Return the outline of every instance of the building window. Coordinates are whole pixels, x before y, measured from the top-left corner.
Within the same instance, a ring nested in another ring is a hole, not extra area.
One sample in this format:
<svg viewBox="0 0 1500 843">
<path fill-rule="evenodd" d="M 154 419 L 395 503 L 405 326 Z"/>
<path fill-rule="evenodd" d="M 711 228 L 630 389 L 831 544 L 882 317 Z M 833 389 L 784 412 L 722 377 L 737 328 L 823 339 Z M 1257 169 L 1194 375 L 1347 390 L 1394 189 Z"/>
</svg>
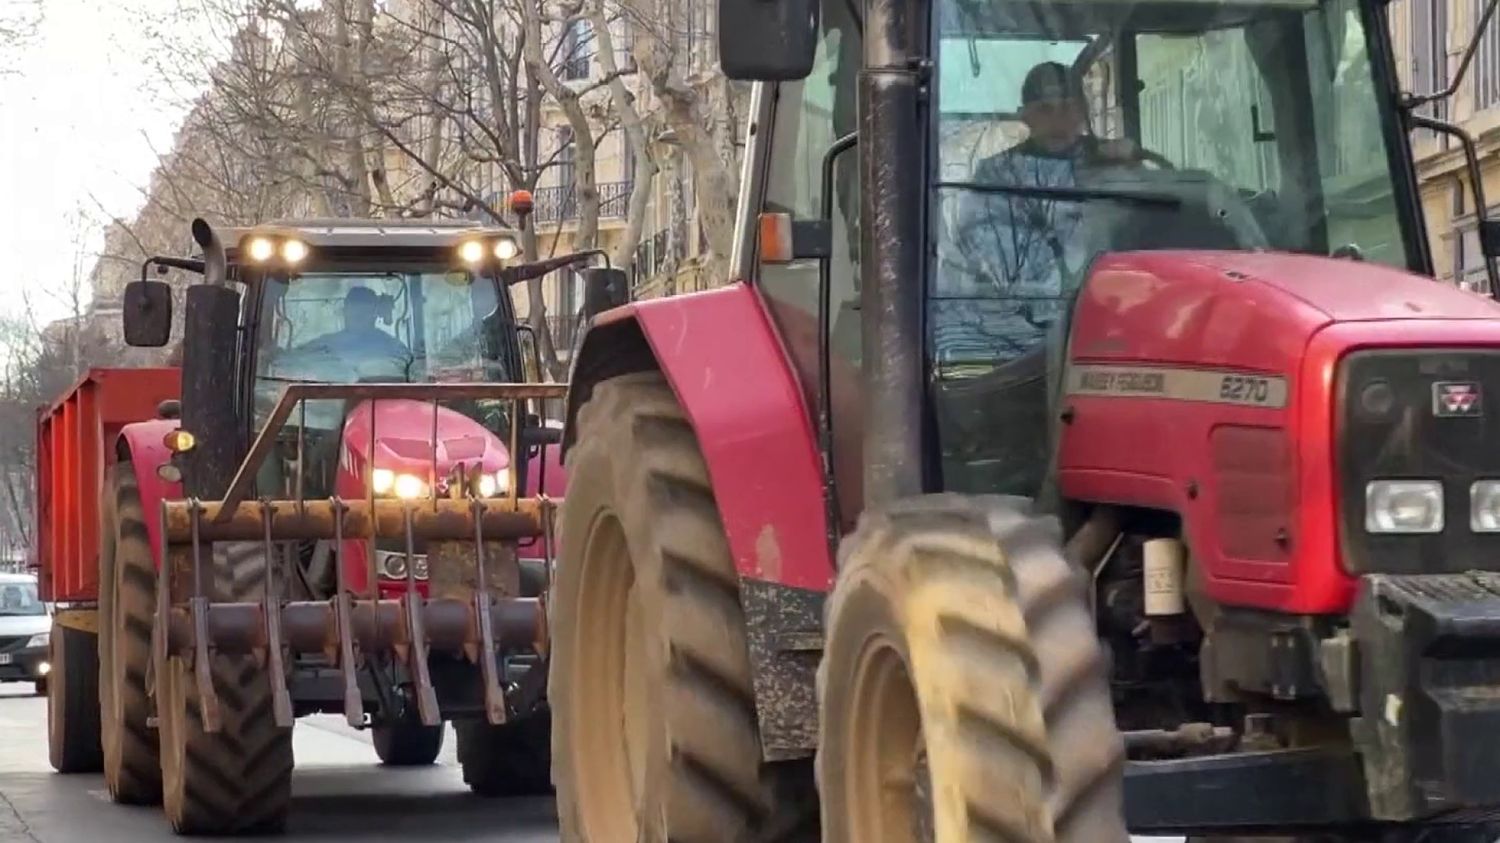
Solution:
<svg viewBox="0 0 1500 843">
<path fill-rule="evenodd" d="M 1473 73 L 1476 110 L 1493 107 L 1500 103 L 1500 39 L 1500 13 L 1497 13 L 1490 21 L 1482 38 L 1474 59 Z M 1474 0 L 1471 19 L 1477 25 L 1488 4 L 1487 0 Z"/>
<path fill-rule="evenodd" d="M 1423 94 L 1444 90 L 1448 83 L 1447 52 L 1448 0 L 1408 0 L 1411 39 L 1410 64 L 1411 89 L 1416 93 Z M 1418 114 L 1440 120 L 1447 119 L 1447 101 L 1441 100 L 1420 107 Z M 1419 137 L 1433 137 L 1432 132 L 1419 132 Z"/>
<path fill-rule="evenodd" d="M 589 75 L 589 63 L 592 55 L 594 38 L 590 24 L 587 20 L 577 19 L 568 23 L 563 35 L 563 41 L 560 52 L 561 66 L 558 73 L 562 80 L 567 81 L 586 79 Z"/>
</svg>

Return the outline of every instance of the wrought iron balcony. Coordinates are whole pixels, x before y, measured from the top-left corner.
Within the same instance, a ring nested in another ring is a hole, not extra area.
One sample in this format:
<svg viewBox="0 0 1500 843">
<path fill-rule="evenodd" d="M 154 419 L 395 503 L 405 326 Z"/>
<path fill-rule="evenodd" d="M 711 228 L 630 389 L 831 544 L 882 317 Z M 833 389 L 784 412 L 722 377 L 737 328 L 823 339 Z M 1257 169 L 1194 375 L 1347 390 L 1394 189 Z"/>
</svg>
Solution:
<svg viewBox="0 0 1500 843">
<path fill-rule="evenodd" d="M 573 220 L 578 217 L 579 204 L 575 185 L 566 185 L 540 188 L 534 191 L 534 220 L 538 223 L 555 223 Z M 621 218 L 626 215 L 633 184 L 631 180 L 597 183 L 600 202 L 599 219 Z"/>
</svg>

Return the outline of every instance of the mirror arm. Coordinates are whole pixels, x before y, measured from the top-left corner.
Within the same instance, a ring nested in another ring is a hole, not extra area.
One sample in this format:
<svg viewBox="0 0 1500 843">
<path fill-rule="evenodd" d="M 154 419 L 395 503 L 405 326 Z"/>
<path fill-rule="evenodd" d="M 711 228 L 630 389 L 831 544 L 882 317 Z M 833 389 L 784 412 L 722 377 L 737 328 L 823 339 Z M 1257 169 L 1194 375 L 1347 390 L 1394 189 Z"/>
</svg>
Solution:
<svg viewBox="0 0 1500 843">
<path fill-rule="evenodd" d="M 838 248 L 832 242 L 832 219 L 835 164 L 841 155 L 856 147 L 858 142 L 857 132 L 850 132 L 834 141 L 825 152 L 821 164 L 821 180 L 820 221 L 827 223 L 829 234 L 829 253 L 819 260 L 818 287 L 818 340 L 819 368 L 818 443 L 824 476 L 826 518 L 829 541 L 836 545 L 841 533 L 840 525 L 841 513 L 834 481 L 832 420 L 831 415 L 831 262 L 833 248 Z"/>
<path fill-rule="evenodd" d="M 166 268 L 172 268 L 199 273 L 204 273 L 204 261 L 196 259 L 159 256 L 153 256 L 142 262 L 140 280 L 145 282 L 148 278 L 148 268 L 154 265 L 160 268 L 163 274 Z"/>
<path fill-rule="evenodd" d="M 1414 109 L 1441 99 L 1451 98 L 1457 91 L 1465 77 L 1490 22 L 1500 4 L 1500 0 L 1489 0 L 1464 53 L 1458 68 L 1447 88 L 1441 91 L 1418 95 L 1409 93 L 1403 98 L 1402 106 L 1408 109 Z"/>
<path fill-rule="evenodd" d="M 1489 220 L 1488 209 L 1476 145 L 1472 137 L 1463 128 L 1451 123 L 1408 112 L 1407 119 L 1410 125 L 1448 135 L 1457 139 L 1464 152 L 1467 171 L 1476 206 L 1476 221 L 1482 233 L 1488 226 Z M 1500 301 L 1500 277 L 1495 258 L 1484 249 L 1484 260 L 1490 296 Z M 1491 11 L 1500 0 L 1491 0 Z"/>
</svg>

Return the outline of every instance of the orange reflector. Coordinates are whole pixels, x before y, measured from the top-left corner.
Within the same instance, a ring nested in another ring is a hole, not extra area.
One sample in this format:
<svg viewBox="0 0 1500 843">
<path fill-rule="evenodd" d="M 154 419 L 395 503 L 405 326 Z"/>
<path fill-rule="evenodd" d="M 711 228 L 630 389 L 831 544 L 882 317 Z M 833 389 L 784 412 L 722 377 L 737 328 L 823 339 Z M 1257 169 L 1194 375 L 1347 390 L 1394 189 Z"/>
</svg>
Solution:
<svg viewBox="0 0 1500 843">
<path fill-rule="evenodd" d="M 773 213 L 767 212 L 759 215 L 759 255 L 761 263 L 778 264 L 789 263 L 793 258 L 792 226 L 791 215 L 784 213 Z"/>
<path fill-rule="evenodd" d="M 191 450 L 195 445 L 195 438 L 189 431 L 179 429 L 168 432 L 163 438 L 164 446 L 174 453 L 181 453 Z"/>
</svg>

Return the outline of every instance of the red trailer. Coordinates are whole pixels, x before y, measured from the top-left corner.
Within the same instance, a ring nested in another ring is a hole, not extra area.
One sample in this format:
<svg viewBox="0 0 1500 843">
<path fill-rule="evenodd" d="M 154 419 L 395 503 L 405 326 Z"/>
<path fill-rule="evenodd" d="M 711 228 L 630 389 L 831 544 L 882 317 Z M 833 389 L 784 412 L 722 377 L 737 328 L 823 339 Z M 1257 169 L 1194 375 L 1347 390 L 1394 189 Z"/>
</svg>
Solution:
<svg viewBox="0 0 1500 843">
<path fill-rule="evenodd" d="M 124 425 L 156 418 L 164 401 L 179 397 L 181 371 L 176 368 L 109 369 L 92 369 L 51 405 L 39 409 L 37 426 L 36 553 L 41 598 L 56 605 L 50 642 L 52 670 L 48 696 L 50 753 L 52 766 L 63 772 L 98 771 L 101 766 L 97 680 L 98 581 L 100 542 L 100 492 L 107 467 L 117 460 L 115 444 Z"/>
</svg>

